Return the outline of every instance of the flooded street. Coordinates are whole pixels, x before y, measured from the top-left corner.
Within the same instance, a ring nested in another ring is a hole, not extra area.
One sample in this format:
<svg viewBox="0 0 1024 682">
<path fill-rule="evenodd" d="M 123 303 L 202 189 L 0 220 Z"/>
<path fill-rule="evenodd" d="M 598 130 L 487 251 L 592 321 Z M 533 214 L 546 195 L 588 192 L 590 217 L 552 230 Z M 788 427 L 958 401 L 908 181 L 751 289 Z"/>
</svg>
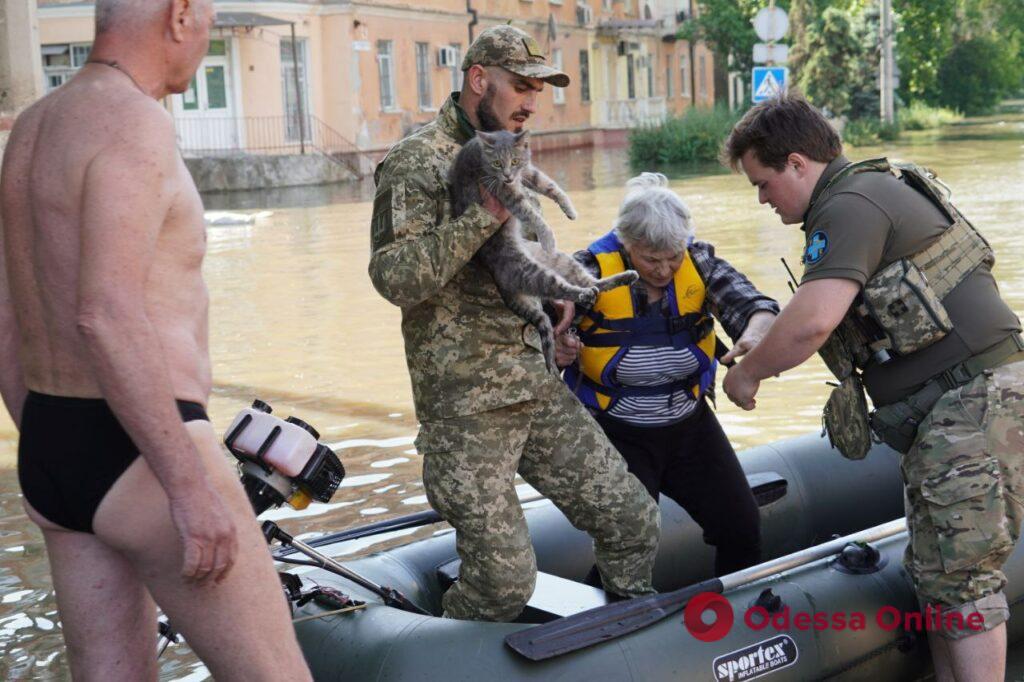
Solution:
<svg viewBox="0 0 1024 682">
<path fill-rule="evenodd" d="M 315 426 L 341 457 L 349 474 L 331 505 L 313 505 L 305 511 L 271 513 L 289 533 L 311 535 L 427 509 L 420 479 L 421 462 L 412 445 L 417 427 L 400 331 L 400 312 L 375 293 L 367 276 L 372 183 L 360 185 L 206 197 L 208 209 L 273 212 L 252 225 L 210 227 L 205 273 L 211 295 L 211 339 L 215 382 L 209 412 L 217 430 L 225 429 L 237 411 L 259 396 L 283 416 L 293 413 Z M 954 190 L 954 201 L 994 245 L 997 256 L 996 275 L 1011 308 L 1024 313 L 1024 242 L 1018 234 L 1024 223 L 1024 116 L 1013 115 L 947 128 L 940 132 L 910 134 L 890 146 L 846 150 L 853 160 L 884 155 L 913 160 L 934 169 Z M 22 511 L 16 473 L 16 432 L 4 413 L 0 428 L 0 678 L 64 679 L 67 669 L 41 536 Z M 781 303 L 790 298 L 781 256 L 798 272 L 802 233 L 794 226 L 782 226 L 742 177 L 712 166 L 688 169 L 671 182 L 697 218 L 698 238 L 713 242 L 718 253 Z M 544 207 L 564 251 L 579 249 L 610 229 L 630 173 L 624 149 L 551 152 L 534 160 L 569 190 L 580 217 L 571 223 L 550 204 Z M 745 413 L 720 398 L 718 415 L 737 449 L 820 429 L 820 408 L 827 394 L 825 367 L 816 359 L 763 385 L 756 412 Z M 184 646 L 177 646 L 161 658 L 162 680 L 203 680 L 204 673 Z"/>
</svg>

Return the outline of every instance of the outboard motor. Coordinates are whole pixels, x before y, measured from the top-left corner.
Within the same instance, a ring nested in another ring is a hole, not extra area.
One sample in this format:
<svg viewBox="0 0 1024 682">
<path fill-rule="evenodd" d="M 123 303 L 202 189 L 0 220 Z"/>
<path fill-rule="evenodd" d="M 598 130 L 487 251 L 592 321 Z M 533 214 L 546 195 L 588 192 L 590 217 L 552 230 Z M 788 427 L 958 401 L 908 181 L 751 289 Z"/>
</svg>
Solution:
<svg viewBox="0 0 1024 682">
<path fill-rule="evenodd" d="M 344 477 L 345 470 L 338 456 L 327 446 L 318 442 L 319 434 L 312 426 L 293 416 L 283 419 L 272 415 L 272 407 L 257 398 L 252 406 L 241 411 L 226 431 L 224 442 L 232 454 L 239 460 L 242 484 L 257 515 L 285 504 L 299 510 L 304 509 L 314 500 L 326 503 L 332 498 Z"/>
</svg>

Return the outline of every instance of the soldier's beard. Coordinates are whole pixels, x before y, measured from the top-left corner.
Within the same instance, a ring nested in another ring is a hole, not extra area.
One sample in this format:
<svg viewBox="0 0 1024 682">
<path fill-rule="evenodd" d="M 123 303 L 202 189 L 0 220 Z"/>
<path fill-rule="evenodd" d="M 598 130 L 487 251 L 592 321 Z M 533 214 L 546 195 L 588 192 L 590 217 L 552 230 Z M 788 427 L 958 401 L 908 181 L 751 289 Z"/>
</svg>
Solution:
<svg viewBox="0 0 1024 682">
<path fill-rule="evenodd" d="M 494 111 L 493 102 L 496 92 L 496 87 L 492 84 L 488 84 L 487 90 L 479 102 L 476 108 L 476 115 L 480 130 L 487 132 L 495 132 L 504 130 L 504 127 Z"/>
</svg>

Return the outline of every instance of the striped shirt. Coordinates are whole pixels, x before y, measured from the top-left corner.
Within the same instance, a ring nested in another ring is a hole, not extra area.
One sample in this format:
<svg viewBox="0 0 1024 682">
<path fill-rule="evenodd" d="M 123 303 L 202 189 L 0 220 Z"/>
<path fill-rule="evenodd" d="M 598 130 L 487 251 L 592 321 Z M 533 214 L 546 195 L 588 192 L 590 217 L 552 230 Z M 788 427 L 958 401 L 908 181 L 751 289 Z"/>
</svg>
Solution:
<svg viewBox="0 0 1024 682">
<path fill-rule="evenodd" d="M 690 255 L 705 285 L 704 311 L 715 317 L 733 341 L 741 336 L 751 316 L 758 311 L 780 312 L 776 301 L 760 293 L 748 279 L 724 260 L 714 255 L 714 247 L 707 242 L 695 241 L 689 248 Z M 699 364 L 692 351 L 663 347 L 637 346 L 627 350 L 615 370 L 615 382 L 628 386 L 658 386 L 686 379 L 698 372 Z M 664 426 L 686 419 L 698 406 L 691 391 L 679 390 L 668 396 L 631 396 L 619 398 L 606 414 L 638 426 Z M 667 295 L 648 307 L 646 287 L 641 280 L 631 287 L 634 308 L 638 315 L 669 315 Z M 584 249 L 573 256 L 597 277 L 600 270 L 595 256 Z"/>
</svg>

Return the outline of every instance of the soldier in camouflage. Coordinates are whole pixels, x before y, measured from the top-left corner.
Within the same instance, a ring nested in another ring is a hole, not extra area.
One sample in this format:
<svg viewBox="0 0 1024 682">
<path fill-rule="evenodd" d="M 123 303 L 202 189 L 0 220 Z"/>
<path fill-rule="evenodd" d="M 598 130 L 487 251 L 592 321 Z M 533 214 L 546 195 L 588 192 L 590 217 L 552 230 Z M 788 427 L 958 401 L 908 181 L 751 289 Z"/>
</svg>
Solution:
<svg viewBox="0 0 1024 682">
<path fill-rule="evenodd" d="M 376 191 L 371 229 L 372 252 L 369 274 L 380 295 L 402 308 L 402 327 L 420 430 L 415 445 L 424 458 L 423 480 L 429 502 L 455 529 L 461 563 L 460 578 L 442 599 L 446 617 L 499 621 L 515 619 L 532 595 L 536 576 L 535 558 L 513 481 L 517 473 L 559 507 L 573 524 L 593 536 L 597 562 L 606 590 L 628 598 L 652 592 L 651 577 L 659 530 L 658 509 L 607 439 L 560 379 L 546 370 L 537 332 L 503 304 L 491 275 L 472 256 L 508 217 L 508 212 L 486 193 L 484 206 L 472 206 L 456 220 L 451 215 L 446 176 L 455 156 L 477 129 L 519 131 L 535 110 L 537 95 L 546 83 L 565 88 L 570 78 L 549 66 L 534 39 L 514 26 L 499 26 L 484 30 L 470 47 L 463 62 L 464 88 L 445 103 L 436 119 L 397 144 L 375 170 Z M 572 304 L 562 304 L 562 330 L 572 318 Z"/>
<path fill-rule="evenodd" d="M 1024 506 L 1024 355 L 1019 320 L 1003 301 L 991 273 L 994 257 L 986 242 L 955 207 L 932 174 L 911 164 L 889 164 L 884 159 L 852 165 L 843 156 L 839 137 L 819 112 L 798 97 L 785 96 L 752 108 L 734 128 L 723 149 L 726 162 L 741 170 L 786 224 L 802 223 L 806 236 L 801 284 L 759 346 L 729 372 L 722 386 L 733 403 L 752 410 L 760 381 L 800 364 L 818 350 L 842 383 L 830 399 L 824 416 L 832 440 L 848 457 L 864 457 L 869 446 L 865 388 L 875 407 L 869 422 L 874 435 L 901 451 L 909 540 L 904 562 L 923 606 L 941 606 L 946 628 L 928 635 L 938 680 L 1004 680 L 1007 607 L 1003 566 L 1018 539 Z M 966 627 L 949 627 L 952 612 L 959 614 Z"/>
</svg>

